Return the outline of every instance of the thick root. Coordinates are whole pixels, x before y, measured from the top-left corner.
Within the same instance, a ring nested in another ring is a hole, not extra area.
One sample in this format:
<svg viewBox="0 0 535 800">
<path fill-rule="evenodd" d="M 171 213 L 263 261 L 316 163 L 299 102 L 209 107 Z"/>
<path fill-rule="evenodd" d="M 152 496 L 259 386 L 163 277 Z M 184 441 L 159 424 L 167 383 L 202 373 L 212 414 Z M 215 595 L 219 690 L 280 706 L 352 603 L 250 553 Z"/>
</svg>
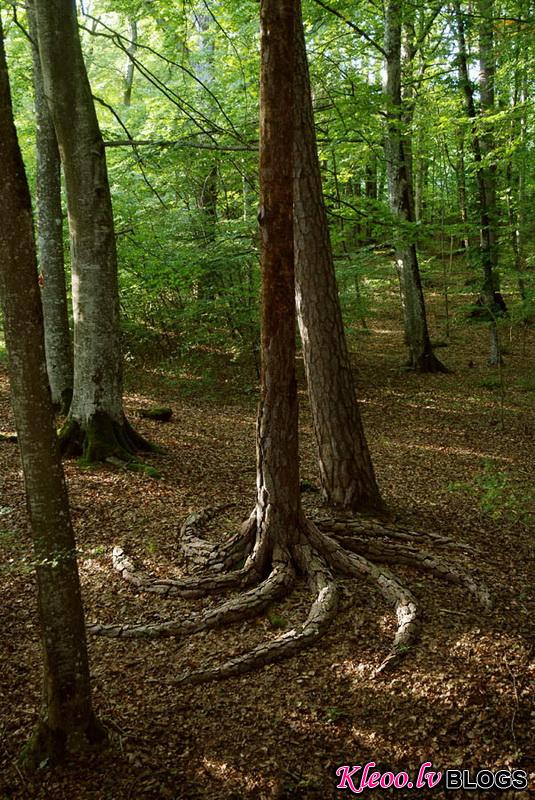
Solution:
<svg viewBox="0 0 535 800">
<path fill-rule="evenodd" d="M 395 607 L 398 625 L 392 648 L 389 654 L 377 669 L 376 674 L 395 664 L 410 648 L 417 641 L 420 626 L 416 600 L 410 591 L 385 567 L 379 567 L 359 555 L 347 552 L 334 540 L 319 532 L 312 523 L 308 523 L 309 538 L 313 541 L 315 546 L 324 556 L 333 569 L 351 577 L 367 576 L 375 582 L 384 598 Z"/>
<path fill-rule="evenodd" d="M 264 643 L 245 654 L 234 658 L 217 667 L 186 674 L 179 678 L 177 683 L 195 685 L 245 674 L 267 665 L 293 657 L 303 650 L 314 645 L 324 635 L 335 618 L 338 606 L 339 593 L 338 586 L 326 568 L 324 561 L 316 556 L 309 563 L 312 572 L 308 575 L 309 580 L 315 587 L 317 595 L 305 622 L 299 630 L 291 630 L 270 643 Z"/>
<path fill-rule="evenodd" d="M 235 568 L 238 564 L 243 563 L 253 550 L 256 532 L 256 517 L 253 513 L 243 524 L 240 530 L 226 542 L 216 545 L 208 541 L 201 536 L 202 528 L 217 515 L 232 505 L 225 505 L 215 508 L 207 508 L 200 512 L 189 515 L 180 531 L 180 543 L 182 551 L 189 563 L 193 562 L 195 567 L 217 572 Z"/>
<path fill-rule="evenodd" d="M 60 448 L 63 455 L 68 456 L 79 456 L 84 465 L 106 462 L 111 459 L 116 459 L 127 464 L 132 462 L 137 451 L 157 452 L 158 448 L 151 444 L 135 431 L 124 416 L 120 423 L 104 412 L 96 412 L 85 425 L 72 418 L 68 418 L 59 433 Z"/>
<path fill-rule="evenodd" d="M 345 542 L 351 535 L 367 539 L 391 539 L 403 541 L 412 544 L 427 539 L 428 543 L 436 547 L 451 549 L 460 549 L 464 551 L 474 551 L 472 547 L 466 543 L 458 541 L 450 537 L 443 536 L 432 532 L 415 531 L 399 526 L 392 527 L 372 518 L 366 518 L 359 520 L 351 518 L 339 517 L 335 518 L 322 518 L 314 521 L 318 528 L 328 534 L 340 539 L 343 535 Z"/>
<path fill-rule="evenodd" d="M 475 599 L 486 609 L 491 608 L 491 601 L 488 590 L 485 585 L 474 580 L 471 575 L 447 562 L 443 561 L 427 551 L 408 546 L 376 541 L 375 542 L 359 540 L 352 537 L 335 537 L 345 548 L 375 561 L 396 564 L 406 564 L 429 572 L 453 584 L 465 586 Z"/>
<path fill-rule="evenodd" d="M 297 528 L 288 539 L 288 551 L 272 550 L 269 536 L 257 536 L 256 515 L 252 514 L 238 533 L 221 546 L 215 546 L 201 537 L 200 529 L 222 509 L 208 509 L 200 514 L 190 515 L 182 527 L 182 545 L 186 554 L 198 564 L 209 565 L 208 574 L 181 580 L 152 578 L 138 569 L 119 547 L 114 549 L 114 567 L 137 588 L 167 596 L 200 597 L 212 591 L 236 588 L 246 591 L 213 608 L 178 619 L 163 622 L 128 625 L 88 625 L 89 632 L 112 637 L 148 637 L 179 636 L 225 626 L 253 617 L 265 610 L 272 602 L 285 596 L 291 591 L 297 572 L 306 579 L 316 598 L 302 626 L 219 666 L 184 675 L 177 682 L 197 684 L 243 674 L 265 665 L 291 657 L 317 641 L 325 632 L 335 616 L 338 598 L 337 573 L 346 577 L 365 577 L 373 582 L 387 602 L 394 607 L 397 618 L 397 629 L 390 652 L 376 670 L 376 675 L 396 664 L 417 641 L 420 626 L 418 605 L 414 596 L 382 562 L 412 565 L 464 586 L 486 607 L 490 604 L 487 590 L 467 574 L 421 548 L 422 539 L 446 548 L 469 548 L 449 538 L 389 527 L 376 520 L 357 521 L 340 518 L 333 521 L 320 520 L 318 526 L 302 517 L 297 523 Z M 268 572 L 268 577 L 252 588 L 246 589 Z"/>
<path fill-rule="evenodd" d="M 117 546 L 113 549 L 112 556 L 113 566 L 121 575 L 124 579 L 140 591 L 154 593 L 164 597 L 176 596 L 191 599 L 204 597 L 212 593 L 232 589 L 242 589 L 253 583 L 258 581 L 259 577 L 252 563 L 240 570 L 181 579 L 163 578 L 155 578 L 151 576 L 141 568 L 137 567 L 134 561 L 124 553 L 123 548 Z"/>
<path fill-rule="evenodd" d="M 254 588 L 204 612 L 192 614 L 179 619 L 156 623 L 145 623 L 121 625 L 109 625 L 95 624 L 87 626 L 88 632 L 112 638 L 157 638 L 173 636 L 180 636 L 223 627 L 256 616 L 266 609 L 273 602 L 278 600 L 290 591 L 295 579 L 295 572 L 288 557 L 274 562 L 272 571 L 267 579 Z"/>
</svg>

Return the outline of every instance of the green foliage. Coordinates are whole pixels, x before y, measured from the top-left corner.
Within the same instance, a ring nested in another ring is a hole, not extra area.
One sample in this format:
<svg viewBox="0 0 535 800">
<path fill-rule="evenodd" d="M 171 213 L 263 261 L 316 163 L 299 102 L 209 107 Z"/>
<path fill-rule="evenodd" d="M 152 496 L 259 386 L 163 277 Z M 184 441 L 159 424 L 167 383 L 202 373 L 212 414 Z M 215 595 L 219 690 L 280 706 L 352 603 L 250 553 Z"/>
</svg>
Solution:
<svg viewBox="0 0 535 800">
<path fill-rule="evenodd" d="M 266 613 L 266 617 L 269 623 L 273 628 L 278 629 L 283 629 L 287 627 L 288 623 L 286 619 L 285 619 L 274 610 L 268 610 Z"/>
<path fill-rule="evenodd" d="M 513 522 L 521 522 L 525 524 L 533 525 L 535 521 L 535 494 L 533 490 L 517 489 L 514 484 L 509 474 L 505 471 L 497 469 L 495 463 L 485 459 L 479 472 L 471 482 L 458 482 L 449 484 L 448 490 L 452 492 L 460 492 L 475 498 L 481 511 L 497 520 L 503 519 Z"/>
</svg>

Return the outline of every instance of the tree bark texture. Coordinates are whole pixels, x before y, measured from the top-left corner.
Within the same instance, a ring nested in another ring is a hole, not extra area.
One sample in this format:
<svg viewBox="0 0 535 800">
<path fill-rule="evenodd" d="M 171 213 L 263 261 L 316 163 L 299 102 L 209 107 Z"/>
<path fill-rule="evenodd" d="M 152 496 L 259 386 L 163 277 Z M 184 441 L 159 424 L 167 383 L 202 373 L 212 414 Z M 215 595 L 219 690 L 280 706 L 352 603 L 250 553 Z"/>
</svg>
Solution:
<svg viewBox="0 0 535 800">
<path fill-rule="evenodd" d="M 319 461 L 322 491 L 325 501 L 330 505 L 356 511 L 382 508 L 382 504 L 356 400 L 355 389 L 339 301 L 316 143 L 309 75 L 302 21 L 299 12 L 295 32 L 296 63 L 295 76 L 294 208 L 294 235 L 297 312 Z"/>
<path fill-rule="evenodd" d="M 262 360 L 261 393 L 257 431 L 257 537 L 266 539 L 266 546 L 289 546 L 288 537 L 295 536 L 298 529 L 300 510 L 298 441 L 298 410 L 295 368 L 295 348 L 296 326 L 293 230 L 293 187 L 294 91 L 293 78 L 295 65 L 294 30 L 296 15 L 296 0 L 263 0 L 261 7 L 261 105 L 260 128 L 260 198 L 262 293 L 262 325 L 261 348 Z"/>
<path fill-rule="evenodd" d="M 42 649 L 44 662 L 42 706 L 37 731 L 24 754 L 23 765 L 37 767 L 45 760 L 58 761 L 70 753 L 100 741 L 103 735 L 92 708 L 83 612 L 76 558 L 75 543 L 54 421 L 54 414 L 46 371 L 42 310 L 40 301 L 30 196 L 13 121 L 7 69 L 0 24 L 0 181 L 3 188 L 0 206 L 0 290 L 8 355 L 13 406 L 21 455 L 35 559 Z"/>
<path fill-rule="evenodd" d="M 496 196 L 495 167 L 485 166 L 484 160 L 493 150 L 492 134 L 488 131 L 483 135 L 479 134 L 472 85 L 469 77 L 468 60 L 463 14 L 460 0 L 456 0 L 455 9 L 458 37 L 459 61 L 459 79 L 463 91 L 466 113 L 472 123 L 471 142 L 476 171 L 480 224 L 480 253 L 483 278 L 480 296 L 483 306 L 488 309 L 489 321 L 490 347 L 489 360 L 490 364 L 497 364 L 500 358 L 496 315 L 501 311 L 495 300 L 496 288 L 494 274 L 498 261 L 496 234 L 497 215 Z M 492 11 L 492 5 L 482 1 L 478 9 L 481 15 L 480 38 L 480 72 L 481 118 L 494 107 L 494 74 L 492 20 L 487 17 Z"/>
<path fill-rule="evenodd" d="M 390 203 L 396 226 L 394 237 L 396 263 L 400 280 L 403 307 L 406 345 L 409 351 L 409 366 L 419 372 L 431 372 L 446 371 L 433 352 L 428 331 L 425 304 L 419 269 L 416 245 L 410 238 L 414 235 L 411 230 L 402 230 L 415 221 L 414 202 L 410 163 L 410 153 L 406 153 L 402 131 L 401 52 L 401 39 L 403 8 L 403 0 L 387 0 L 385 15 L 385 30 L 386 72 L 385 95 L 387 106 L 387 124 L 385 145 Z"/>
<path fill-rule="evenodd" d="M 37 20 L 39 50 L 45 91 L 54 123 L 65 176 L 72 253 L 74 334 L 74 386 L 73 397 L 65 432 L 66 440 L 82 439 L 86 457 L 91 461 L 117 449 L 117 443 L 107 441 L 115 428 L 122 431 L 124 420 L 122 401 L 122 377 L 120 343 L 117 261 L 113 216 L 104 148 L 81 50 L 75 4 L 72 0 L 34 0 Z"/>
<path fill-rule="evenodd" d="M 37 40 L 37 31 L 33 0 L 27 0 L 26 4 L 30 37 L 32 41 L 33 75 L 37 134 L 36 139 L 37 169 L 36 178 L 38 249 L 39 263 L 42 280 L 41 296 L 45 329 L 45 346 L 48 376 L 54 405 L 64 413 L 68 413 L 73 391 L 73 356 L 69 320 L 65 273 L 61 192 L 61 162 L 55 132 L 44 90 Z"/>
</svg>

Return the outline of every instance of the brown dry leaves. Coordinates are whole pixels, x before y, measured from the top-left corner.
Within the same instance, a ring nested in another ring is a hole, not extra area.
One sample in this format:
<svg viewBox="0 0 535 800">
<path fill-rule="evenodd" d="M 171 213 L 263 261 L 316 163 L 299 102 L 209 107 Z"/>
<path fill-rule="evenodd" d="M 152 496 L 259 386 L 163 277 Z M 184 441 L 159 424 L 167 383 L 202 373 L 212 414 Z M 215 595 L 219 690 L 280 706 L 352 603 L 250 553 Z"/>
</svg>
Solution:
<svg viewBox="0 0 535 800">
<path fill-rule="evenodd" d="M 439 768 L 519 766 L 535 774 L 533 689 L 534 529 L 501 515 L 494 519 L 480 508 L 480 495 L 447 488 L 454 484 L 473 485 L 485 459 L 509 476 L 508 491 L 523 499 L 533 485 L 534 394 L 514 387 L 517 378 L 530 378 L 535 336 L 528 332 L 528 358 L 522 358 L 519 332 L 514 330 L 506 367 L 505 431 L 500 430 L 497 392 L 480 385 L 490 372 L 485 363 L 486 341 L 484 329 L 455 329 L 451 347 L 439 353 L 456 372 L 447 376 L 420 377 L 399 371 L 402 355 L 396 318 L 384 321 L 371 336 L 358 338 L 358 376 L 365 424 L 379 480 L 390 507 L 404 523 L 458 537 L 477 547 L 473 565 L 492 589 L 495 611 L 483 616 L 462 590 L 406 568 L 395 569 L 415 592 L 426 615 L 420 644 L 395 672 L 373 679 L 372 672 L 388 651 L 394 626 L 393 616 L 372 587 L 350 581 L 344 584 L 344 602 L 337 624 L 319 648 L 254 675 L 214 685 L 176 690 L 173 680 L 184 671 L 243 650 L 281 632 L 265 617 L 223 632 L 202 634 L 183 641 L 90 641 L 95 706 L 110 730 L 111 748 L 101 755 L 24 784 L 12 762 L 31 730 L 39 703 L 40 667 L 35 597 L 17 445 L 0 442 L 0 531 L 1 564 L 0 581 L 0 798 L 150 799 L 335 798 L 334 768 L 340 764 L 361 764 L 372 759 L 385 768 L 414 770 L 425 759 Z M 182 574 L 185 568 L 178 549 L 177 530 L 187 514 L 204 506 L 235 502 L 211 532 L 214 537 L 230 534 L 254 501 L 254 397 L 229 394 L 225 401 L 184 400 L 159 377 L 146 371 L 127 398 L 127 409 L 165 404 L 174 408 L 171 424 L 136 420 L 141 432 L 166 448 L 166 454 L 153 459 L 162 479 L 106 469 L 82 470 L 71 462 L 66 464 L 88 620 L 99 621 L 157 619 L 205 604 L 138 595 L 112 571 L 110 553 L 120 543 L 159 575 Z M 302 588 L 273 611 L 291 627 L 304 618 L 310 599 Z M 302 408 L 302 475 L 317 482 L 312 431 L 307 411 Z M 12 429 L 5 379 L 0 395 L 0 430 Z M 303 501 L 311 508 L 318 498 L 308 493 Z"/>
</svg>

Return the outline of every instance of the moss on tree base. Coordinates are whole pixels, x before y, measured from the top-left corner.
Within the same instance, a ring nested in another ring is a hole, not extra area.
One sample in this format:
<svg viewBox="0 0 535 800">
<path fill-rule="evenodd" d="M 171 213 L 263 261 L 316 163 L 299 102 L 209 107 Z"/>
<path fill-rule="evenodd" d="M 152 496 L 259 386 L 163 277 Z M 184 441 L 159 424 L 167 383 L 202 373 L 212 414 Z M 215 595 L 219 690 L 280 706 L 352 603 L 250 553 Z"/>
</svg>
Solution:
<svg viewBox="0 0 535 800">
<path fill-rule="evenodd" d="M 87 465 L 106 462 L 115 459 L 127 464 L 136 463 L 135 455 L 138 451 L 151 452 L 161 452 L 158 448 L 136 432 L 124 416 L 120 424 L 105 412 L 98 411 L 83 425 L 78 421 L 72 418 L 68 418 L 59 433 L 60 448 L 63 455 L 68 456 L 79 456 L 82 464 Z"/>
<path fill-rule="evenodd" d="M 18 761 L 19 768 L 26 774 L 30 774 L 40 769 L 61 764 L 68 760 L 69 756 L 99 750 L 107 745 L 107 734 L 105 729 L 93 714 L 85 725 L 74 726 L 70 729 L 52 729 L 44 719 L 39 722 L 32 736 L 24 746 L 19 754 Z"/>
</svg>

